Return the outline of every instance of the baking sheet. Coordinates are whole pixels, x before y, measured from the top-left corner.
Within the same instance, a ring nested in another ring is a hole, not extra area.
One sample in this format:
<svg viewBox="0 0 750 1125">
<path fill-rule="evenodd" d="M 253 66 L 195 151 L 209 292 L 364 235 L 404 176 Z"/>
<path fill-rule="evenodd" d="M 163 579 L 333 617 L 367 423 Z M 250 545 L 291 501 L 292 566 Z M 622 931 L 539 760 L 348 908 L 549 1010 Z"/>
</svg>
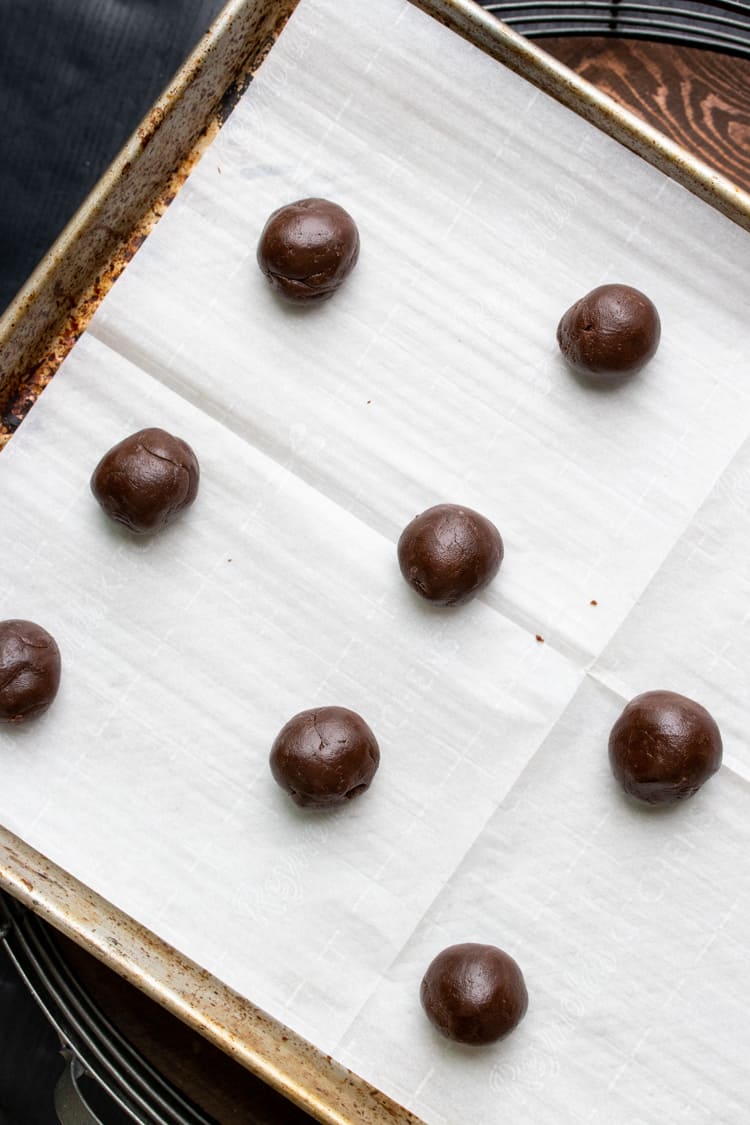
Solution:
<svg viewBox="0 0 750 1125">
<path fill-rule="evenodd" d="M 692 1121 L 730 1121 L 750 1091 L 732 1045 L 747 1037 L 734 947 L 750 906 L 737 866 L 746 844 L 746 780 L 728 768 L 681 814 L 647 818 L 623 807 L 607 778 L 604 743 L 625 689 L 695 684 L 702 650 L 691 645 L 695 590 L 666 578 L 671 600 L 655 634 L 644 610 L 691 534 L 737 474 L 750 424 L 744 374 L 747 235 L 664 177 L 401 0 L 375 0 L 366 18 L 329 0 L 303 0 L 254 84 L 2 458 L 0 479 L 6 504 L 1 616 L 29 616 L 48 626 L 62 645 L 67 674 L 55 709 L 34 728 L 2 733 L 4 823 L 143 923 L 430 1121 L 500 1120 L 511 1104 L 517 1120 Z M 296 709 L 332 701 L 360 709 L 381 739 L 382 767 L 371 793 L 340 813 L 314 817 L 289 807 L 268 776 L 266 755 L 275 732 Z M 435 1039 L 415 999 L 422 970 L 444 943 L 492 940 L 514 952 L 527 972 L 532 1006 L 521 1031 L 503 1046 L 471 1055 Z M 328 194 L 352 210 L 362 231 L 363 257 L 348 285 L 329 305 L 302 313 L 277 306 L 254 266 L 255 241 L 268 212 L 288 198 Z M 128 431 L 159 423 L 192 442 L 204 474 L 197 506 L 164 535 L 143 544 L 108 526 L 88 493 L 88 477 L 101 452 Z M 463 611 L 443 614 L 417 604 L 398 577 L 394 541 L 412 514 L 443 498 L 469 503 L 495 519 L 506 540 L 507 561 L 491 591 Z M 648 291 L 663 314 L 664 342 L 647 372 L 616 392 L 593 393 L 565 373 L 553 344 L 557 318 L 572 300 L 602 280 L 625 280 Z M 723 553 L 722 578 L 707 585 L 704 616 L 718 635 L 736 619 L 741 563 Z M 712 694 L 732 767 L 743 768 L 739 683 Z M 693 966 L 702 984 L 691 1010 L 680 998 Z M 724 1090 L 717 1114 L 707 1116 L 705 1090 Z M 632 671 L 640 636 L 651 661 Z M 594 970 L 615 938 L 624 952 Z M 653 1096 L 645 1108 L 632 1100 L 646 1082 Z M 683 1050 L 660 1065 L 670 1036 Z M 673 934 L 689 934 L 679 960 Z M 710 882 L 709 910 L 695 909 Z"/>
</svg>

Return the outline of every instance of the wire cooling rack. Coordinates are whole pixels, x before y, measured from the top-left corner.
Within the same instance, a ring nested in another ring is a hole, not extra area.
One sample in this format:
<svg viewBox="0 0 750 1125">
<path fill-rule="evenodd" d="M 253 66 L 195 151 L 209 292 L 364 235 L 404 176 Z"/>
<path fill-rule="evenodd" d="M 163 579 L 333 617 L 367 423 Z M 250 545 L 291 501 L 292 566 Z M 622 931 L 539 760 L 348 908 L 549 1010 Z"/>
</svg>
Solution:
<svg viewBox="0 0 750 1125">
<path fill-rule="evenodd" d="M 600 36 L 658 41 L 713 50 L 750 58 L 750 4 L 737 0 L 713 0 L 711 4 L 682 0 L 660 0 L 656 3 L 632 2 L 628 0 L 505 0 L 498 2 L 479 1 L 482 6 L 525 36 L 532 38 L 559 36 Z"/>
</svg>

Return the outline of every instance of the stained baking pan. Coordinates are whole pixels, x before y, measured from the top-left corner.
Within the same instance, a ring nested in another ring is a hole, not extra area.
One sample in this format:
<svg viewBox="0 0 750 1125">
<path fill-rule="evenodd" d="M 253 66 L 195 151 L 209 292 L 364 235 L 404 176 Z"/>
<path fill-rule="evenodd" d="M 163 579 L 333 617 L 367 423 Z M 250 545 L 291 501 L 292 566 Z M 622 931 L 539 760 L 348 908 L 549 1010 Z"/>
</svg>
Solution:
<svg viewBox="0 0 750 1125">
<path fill-rule="evenodd" d="M 3 401 L 21 403 L 42 388 L 85 328 L 88 318 L 159 218 L 281 32 L 294 2 L 231 2 L 4 317 L 0 329 L 0 364 Z M 3 829 L 0 838 L 3 887 L 319 1119 L 332 1122 L 416 1121 L 411 1114 L 287 1029 L 35 851 L 19 837 Z M 466 0 L 423 0 L 418 6 L 638 153 L 746 229 L 750 229 L 750 199 L 737 188 L 658 135 Z"/>
</svg>

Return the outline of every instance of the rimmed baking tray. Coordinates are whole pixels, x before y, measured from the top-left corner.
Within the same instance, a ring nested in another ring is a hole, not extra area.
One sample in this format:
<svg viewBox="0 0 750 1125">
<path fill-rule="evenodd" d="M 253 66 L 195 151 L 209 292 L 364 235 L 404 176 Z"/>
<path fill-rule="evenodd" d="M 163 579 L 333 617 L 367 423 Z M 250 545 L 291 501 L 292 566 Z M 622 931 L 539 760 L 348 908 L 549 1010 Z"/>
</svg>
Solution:
<svg viewBox="0 0 750 1125">
<path fill-rule="evenodd" d="M 227 8 L 6 314 L 0 326 L 0 365 L 3 397 L 32 397 L 54 372 L 109 287 L 166 206 L 279 33 L 295 4 L 288 1 L 235 3 Z M 264 1079 L 323 1121 L 410 1121 L 414 1117 L 212 977 L 4 829 L 0 833 L 2 884 L 14 895 L 199 1030 Z M 750 230 L 750 198 L 641 123 L 470 3 L 459 0 L 422 0 L 422 8 L 649 160 L 745 228 Z"/>
</svg>

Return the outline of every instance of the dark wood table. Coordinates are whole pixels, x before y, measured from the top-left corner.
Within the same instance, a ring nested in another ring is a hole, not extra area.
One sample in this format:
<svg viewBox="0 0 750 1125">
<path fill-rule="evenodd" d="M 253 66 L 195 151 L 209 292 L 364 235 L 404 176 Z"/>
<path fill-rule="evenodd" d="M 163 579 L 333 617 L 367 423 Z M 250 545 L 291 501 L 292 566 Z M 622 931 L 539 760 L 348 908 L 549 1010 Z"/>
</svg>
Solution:
<svg viewBox="0 0 750 1125">
<path fill-rule="evenodd" d="M 689 151 L 744 189 L 750 192 L 750 61 L 708 51 L 647 42 L 599 38 L 556 38 L 539 40 L 538 45 Z"/>
</svg>

